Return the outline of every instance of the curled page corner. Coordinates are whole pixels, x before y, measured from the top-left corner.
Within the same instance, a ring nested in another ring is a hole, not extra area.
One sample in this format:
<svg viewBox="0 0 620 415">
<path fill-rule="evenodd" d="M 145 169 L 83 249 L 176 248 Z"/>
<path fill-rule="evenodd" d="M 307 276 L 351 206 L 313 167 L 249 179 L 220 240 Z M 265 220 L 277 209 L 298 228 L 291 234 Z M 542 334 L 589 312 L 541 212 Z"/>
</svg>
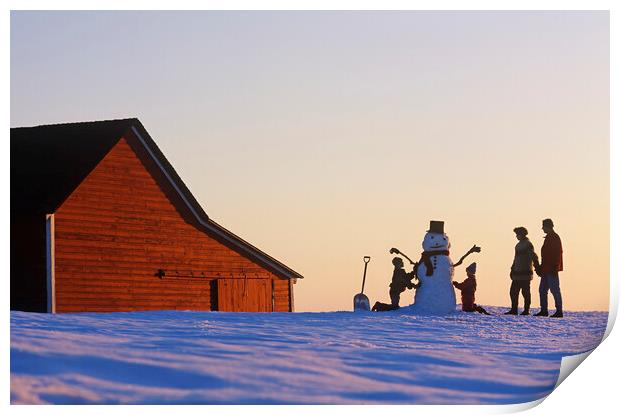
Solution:
<svg viewBox="0 0 620 415">
<path fill-rule="evenodd" d="M 617 314 L 618 310 L 618 305 L 615 297 L 610 301 L 610 305 L 608 315 L 608 319 L 605 333 L 604 334 L 602 341 L 604 341 L 608 336 L 613 328 Z M 613 287 L 609 288 L 613 289 Z"/>
<path fill-rule="evenodd" d="M 499 409 L 495 413 L 509 414 L 526 411 L 538 406 L 541 403 L 548 397 L 548 395 L 539 399 L 527 402 L 522 403 L 505 405 L 499 406 L 494 406 L 493 409 Z"/>
<path fill-rule="evenodd" d="M 594 349 L 589 350 L 589 351 L 579 354 L 567 356 L 564 356 L 561 361 L 559 375 L 555 385 L 554 389 L 558 387 L 585 359 L 592 353 Z"/>
<path fill-rule="evenodd" d="M 561 361 L 559 375 L 553 390 L 555 390 L 578 366 L 596 349 L 592 349 L 586 352 L 574 355 L 564 356 Z M 519 404 L 507 405 L 501 413 L 511 413 L 523 411 L 536 407 L 549 397 L 553 392 L 552 390 L 549 394 L 537 400 L 532 401 Z"/>
</svg>

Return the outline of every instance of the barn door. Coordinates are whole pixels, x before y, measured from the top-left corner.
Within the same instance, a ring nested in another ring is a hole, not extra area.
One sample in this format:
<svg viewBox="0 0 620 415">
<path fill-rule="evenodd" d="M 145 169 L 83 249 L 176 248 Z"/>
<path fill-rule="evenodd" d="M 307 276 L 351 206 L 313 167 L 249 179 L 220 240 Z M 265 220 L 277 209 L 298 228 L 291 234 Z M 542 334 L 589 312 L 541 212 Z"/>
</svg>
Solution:
<svg viewBox="0 0 620 415">
<path fill-rule="evenodd" d="M 268 312 L 273 311 L 272 300 L 272 289 L 271 280 L 267 279 L 255 279 L 232 278 L 228 279 L 217 279 L 217 287 L 218 311 Z"/>
</svg>

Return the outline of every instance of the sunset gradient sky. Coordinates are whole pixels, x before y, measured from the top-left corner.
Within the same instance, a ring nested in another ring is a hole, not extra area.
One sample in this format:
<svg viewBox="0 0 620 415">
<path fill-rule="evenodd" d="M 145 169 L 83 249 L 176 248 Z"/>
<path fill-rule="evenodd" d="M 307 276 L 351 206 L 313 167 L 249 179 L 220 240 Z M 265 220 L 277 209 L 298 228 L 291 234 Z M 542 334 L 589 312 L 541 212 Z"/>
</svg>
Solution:
<svg viewBox="0 0 620 415">
<path fill-rule="evenodd" d="M 564 272 L 560 274 L 565 310 L 607 310 L 609 299 L 609 12 L 584 12 L 60 12 L 11 12 L 11 126 L 138 117 L 211 218 L 306 276 L 295 287 L 296 311 L 351 310 L 353 295 L 360 291 L 364 255 L 371 255 L 365 290 L 371 301 L 388 301 L 393 245 L 417 260 L 429 220 L 444 220 L 454 262 L 476 242 L 483 249 L 456 269 L 455 280 L 463 280 L 467 263 L 478 262 L 478 303 L 509 306 L 509 271 L 516 241 L 512 228 L 525 225 L 538 252 L 543 241 L 541 219 L 551 216 L 564 243 Z M 538 307 L 538 277 L 532 282 L 533 306 Z M 408 291 L 400 304 L 410 304 L 413 293 Z"/>
</svg>

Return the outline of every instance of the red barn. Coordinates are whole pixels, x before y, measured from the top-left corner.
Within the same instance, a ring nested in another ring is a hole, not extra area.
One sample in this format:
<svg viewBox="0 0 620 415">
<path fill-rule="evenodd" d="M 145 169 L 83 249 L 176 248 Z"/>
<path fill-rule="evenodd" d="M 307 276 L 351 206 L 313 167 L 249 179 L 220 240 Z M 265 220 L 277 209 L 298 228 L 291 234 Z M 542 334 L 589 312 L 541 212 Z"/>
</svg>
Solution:
<svg viewBox="0 0 620 415">
<path fill-rule="evenodd" d="M 210 219 L 195 199 L 139 121 L 134 119 L 65 124 L 11 129 L 11 214 L 10 249 L 11 309 L 42 312 L 125 311 L 175 309 L 190 310 L 246 311 L 293 311 L 293 285 L 301 275 Z"/>
</svg>

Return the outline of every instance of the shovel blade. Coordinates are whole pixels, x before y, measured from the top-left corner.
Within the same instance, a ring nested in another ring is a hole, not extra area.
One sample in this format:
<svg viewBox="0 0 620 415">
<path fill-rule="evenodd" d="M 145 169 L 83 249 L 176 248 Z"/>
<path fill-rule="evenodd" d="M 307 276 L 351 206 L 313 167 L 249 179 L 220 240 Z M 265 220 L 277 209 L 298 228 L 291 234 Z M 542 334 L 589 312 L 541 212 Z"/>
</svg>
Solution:
<svg viewBox="0 0 620 415">
<path fill-rule="evenodd" d="M 370 311 L 370 309 L 369 300 L 367 296 L 361 293 L 360 293 L 354 296 L 354 311 Z"/>
</svg>

